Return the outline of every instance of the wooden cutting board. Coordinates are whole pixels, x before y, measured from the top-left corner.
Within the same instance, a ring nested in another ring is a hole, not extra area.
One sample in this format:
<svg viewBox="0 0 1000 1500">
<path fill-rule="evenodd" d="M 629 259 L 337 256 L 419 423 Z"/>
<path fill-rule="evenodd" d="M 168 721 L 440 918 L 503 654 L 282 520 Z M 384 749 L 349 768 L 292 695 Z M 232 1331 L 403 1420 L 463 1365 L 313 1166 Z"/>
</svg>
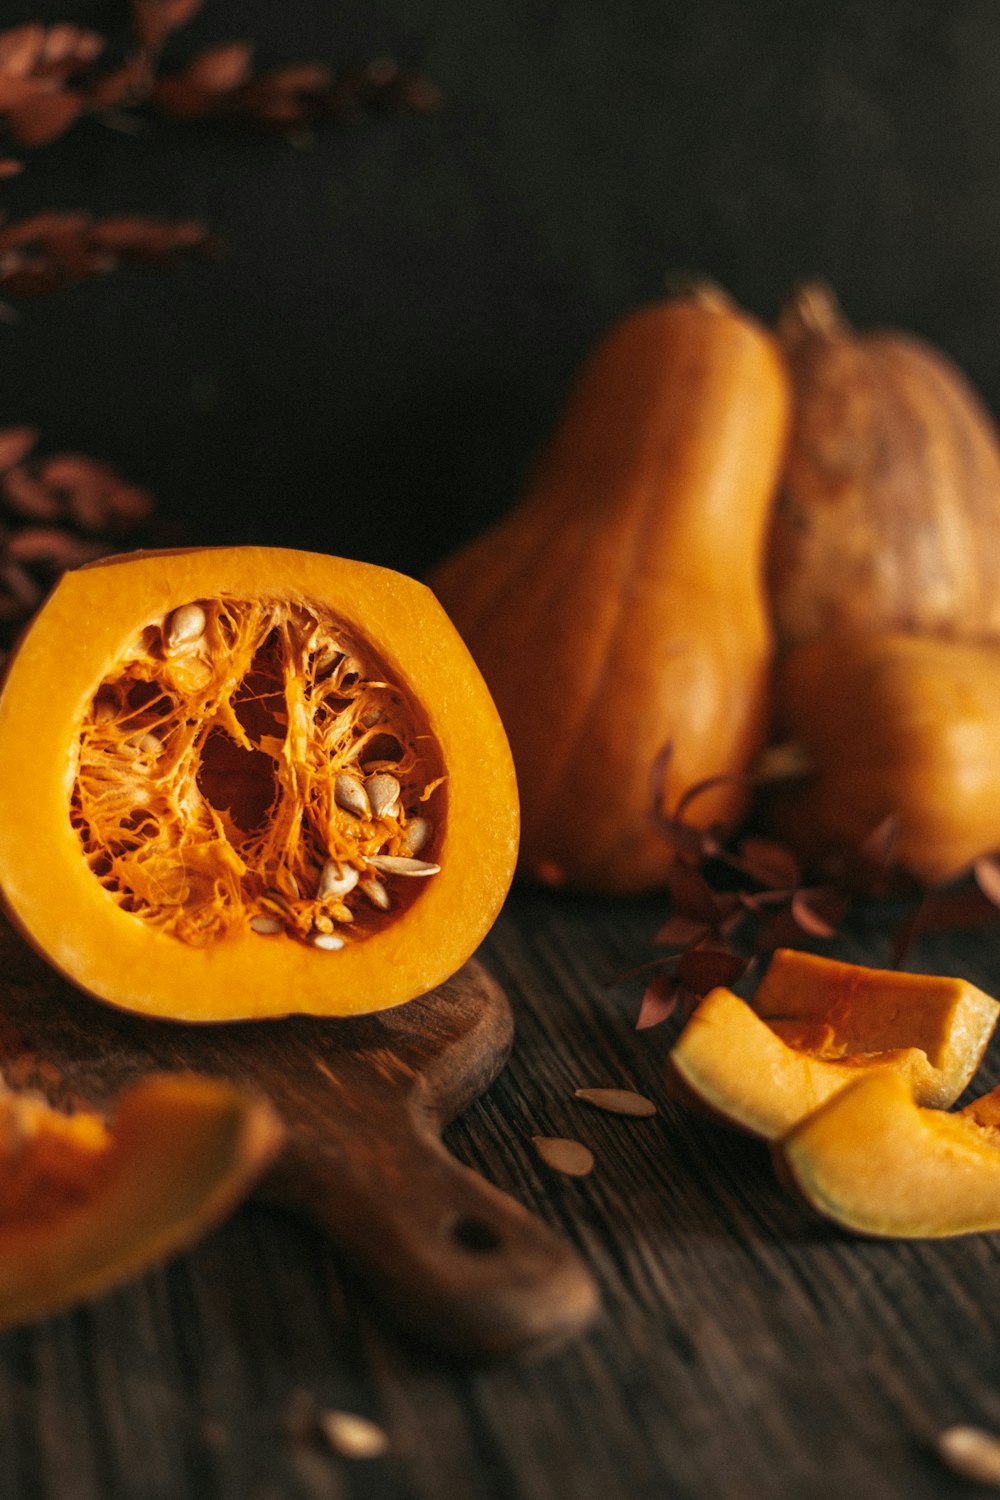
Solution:
<svg viewBox="0 0 1000 1500">
<path fill-rule="evenodd" d="M 514 1032 L 510 1008 L 503 992 L 480 965 L 471 961 L 452 980 L 419 1000 L 375 1016 L 337 1020 L 306 1017 L 201 1027 L 139 1018 L 97 1004 L 52 972 L 7 924 L 0 919 L 0 1069 L 14 1087 L 40 1090 L 55 1106 L 109 1109 L 122 1087 L 155 1070 L 195 1070 L 231 1079 L 266 1095 L 287 1124 L 288 1144 L 263 1186 L 267 1196 L 305 1213 L 324 1230 L 384 1313 L 438 1352 L 475 1356 L 509 1354 L 557 1343 L 586 1325 L 598 1307 L 594 1281 L 574 1250 L 516 1202 L 454 1159 L 441 1144 L 441 1130 L 496 1078 L 508 1057 Z"/>
</svg>

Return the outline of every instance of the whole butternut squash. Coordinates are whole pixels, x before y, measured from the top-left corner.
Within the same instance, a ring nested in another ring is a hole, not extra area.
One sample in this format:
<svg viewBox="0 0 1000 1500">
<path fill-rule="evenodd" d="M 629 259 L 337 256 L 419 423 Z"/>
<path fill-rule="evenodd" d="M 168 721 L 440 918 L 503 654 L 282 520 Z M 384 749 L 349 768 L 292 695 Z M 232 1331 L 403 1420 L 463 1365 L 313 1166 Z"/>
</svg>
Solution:
<svg viewBox="0 0 1000 1500">
<path fill-rule="evenodd" d="M 897 822 L 896 858 L 903 868 L 927 884 L 945 882 L 1000 845 L 1000 645 L 958 641 L 888 631 L 825 637 L 792 651 L 776 675 L 776 713 L 784 736 L 801 747 L 813 773 L 767 792 L 765 802 L 771 824 L 812 862 L 857 847 L 887 818 Z"/>
<path fill-rule="evenodd" d="M 656 886 L 666 875 L 673 853 L 652 823 L 654 809 L 670 813 L 693 783 L 745 769 L 762 739 L 767 711 L 771 635 L 762 577 L 766 530 L 784 447 L 789 402 L 784 367 L 771 336 L 719 293 L 706 290 L 642 308 L 612 330 L 588 361 L 530 490 L 511 515 L 438 568 L 430 580 L 484 673 L 508 733 L 517 769 L 522 807 L 521 871 L 544 881 L 597 891 L 633 892 Z M 704 825 L 740 817 L 745 794 L 733 783 L 719 785 L 692 802 L 689 816 Z"/>
<path fill-rule="evenodd" d="M 942 353 L 909 334 L 888 330 L 857 334 L 844 320 L 832 292 L 821 285 L 806 285 L 788 302 L 779 323 L 779 335 L 790 369 L 794 401 L 788 458 L 769 540 L 768 578 L 779 642 L 786 649 L 835 631 L 890 628 L 971 638 L 1000 634 L 1000 445 L 993 420 L 961 372 Z"/>
</svg>

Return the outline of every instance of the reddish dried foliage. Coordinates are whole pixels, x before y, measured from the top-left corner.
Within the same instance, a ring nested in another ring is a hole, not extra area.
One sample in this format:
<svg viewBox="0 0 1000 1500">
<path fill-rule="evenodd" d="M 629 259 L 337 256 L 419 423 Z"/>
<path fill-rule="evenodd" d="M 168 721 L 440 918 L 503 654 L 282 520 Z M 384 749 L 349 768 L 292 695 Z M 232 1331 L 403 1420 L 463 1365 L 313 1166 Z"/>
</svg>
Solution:
<svg viewBox="0 0 1000 1500">
<path fill-rule="evenodd" d="M 33 456 L 39 433 L 31 427 L 0 428 L 0 654 L 4 654 L 62 572 L 121 549 L 125 543 L 134 544 L 152 514 L 153 502 L 149 493 L 125 480 L 112 466 L 87 456 L 73 453 Z"/>
<path fill-rule="evenodd" d="M 891 896 L 903 901 L 905 910 L 891 934 L 892 962 L 901 964 L 921 933 L 953 927 L 968 927 L 995 920 L 1000 903 L 1000 859 L 980 859 L 973 869 L 974 883 L 945 890 L 923 888 L 899 869 L 894 860 L 898 829 L 894 818 L 885 819 L 858 848 L 828 865 L 819 884 L 807 884 L 795 851 L 776 841 L 751 835 L 739 840 L 731 827 L 697 828 L 687 816 L 703 792 L 726 778 L 713 778 L 690 788 L 671 815 L 654 811 L 655 824 L 675 854 L 669 879 L 670 913 L 653 938 L 662 955 L 630 972 L 647 976 L 636 1027 L 647 1030 L 675 1014 L 688 1015 L 703 995 L 716 986 L 734 984 L 775 947 L 796 947 L 835 938 L 856 902 Z M 667 745 L 653 768 L 651 786 L 659 788 L 672 749 Z"/>
<path fill-rule="evenodd" d="M 400 108 L 427 113 L 439 107 L 439 93 L 428 80 L 381 58 L 354 72 L 337 73 L 327 62 L 294 63 L 255 74 L 253 44 L 239 40 L 205 49 L 174 74 L 162 75 L 161 57 L 169 37 L 201 10 L 202 0 L 131 0 L 132 46 L 122 60 L 110 59 L 107 40 L 94 30 L 69 23 L 30 22 L 0 33 L 0 121 L 16 144 L 29 149 L 45 145 L 63 135 L 80 117 L 147 108 L 181 119 L 236 118 L 297 138 L 316 126 L 366 108 Z"/>
</svg>

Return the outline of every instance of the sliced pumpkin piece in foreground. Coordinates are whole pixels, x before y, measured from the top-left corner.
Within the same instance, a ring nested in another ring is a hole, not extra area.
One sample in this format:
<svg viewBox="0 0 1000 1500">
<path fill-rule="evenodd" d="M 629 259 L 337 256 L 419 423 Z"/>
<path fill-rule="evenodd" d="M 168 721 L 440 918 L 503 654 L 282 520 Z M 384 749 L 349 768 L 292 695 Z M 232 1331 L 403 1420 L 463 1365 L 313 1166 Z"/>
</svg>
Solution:
<svg viewBox="0 0 1000 1500">
<path fill-rule="evenodd" d="M 873 1236 L 900 1237 L 943 1237 L 1000 1229 L 1000 1088 L 954 1113 L 918 1106 L 906 1079 L 890 1070 L 878 1070 L 856 1080 L 792 1130 L 774 1150 L 779 1175 L 822 1215 L 851 1230 Z"/>
<path fill-rule="evenodd" d="M 92 1112 L 60 1113 L 36 1096 L 0 1091 L 0 1327 L 30 1321 L 104 1292 L 190 1245 L 234 1208 L 279 1150 L 284 1132 L 271 1106 L 220 1081 L 192 1074 L 156 1074 L 123 1092 L 110 1124 Z"/>
<path fill-rule="evenodd" d="M 713 989 L 700 1003 L 669 1053 L 667 1079 L 677 1095 L 738 1127 L 772 1141 L 786 1134 L 795 1124 L 858 1077 L 874 1068 L 889 1069 L 907 1080 L 917 1102 L 940 1108 L 953 1104 L 972 1078 L 1000 1015 L 1000 1003 L 961 979 L 872 969 L 793 950 L 777 950 L 750 1005 L 725 988 Z"/>
<path fill-rule="evenodd" d="M 446 614 L 426 587 L 395 572 L 358 562 L 287 549 L 238 547 L 136 553 L 65 574 L 15 650 L 0 700 L 0 893 L 16 925 L 48 960 L 81 988 L 125 1010 L 190 1021 L 247 1019 L 298 1012 L 343 1016 L 397 1005 L 428 991 L 460 969 L 490 928 L 510 885 L 518 846 L 518 801 L 513 766 L 503 727 L 479 671 Z"/>
</svg>

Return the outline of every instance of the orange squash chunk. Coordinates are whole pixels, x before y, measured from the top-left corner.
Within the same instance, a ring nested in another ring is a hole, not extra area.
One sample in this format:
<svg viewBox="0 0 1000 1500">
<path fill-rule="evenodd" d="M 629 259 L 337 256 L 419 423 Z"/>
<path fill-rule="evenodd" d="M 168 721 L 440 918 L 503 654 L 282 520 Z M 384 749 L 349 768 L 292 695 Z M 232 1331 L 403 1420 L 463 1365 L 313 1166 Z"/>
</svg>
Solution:
<svg viewBox="0 0 1000 1500">
<path fill-rule="evenodd" d="M 216 1021 L 300 1012 L 340 1015 L 380 1009 L 423 994 L 455 972 L 479 944 L 507 895 L 517 853 L 519 802 L 504 730 L 480 674 L 446 615 L 425 586 L 383 568 L 310 553 L 249 547 L 136 554 L 103 562 L 64 576 L 15 652 L 0 701 L 0 892 L 15 923 L 48 960 L 82 988 L 121 1008 L 178 1019 Z"/>
<path fill-rule="evenodd" d="M 222 1082 L 192 1075 L 154 1075 L 124 1093 L 110 1125 L 94 1113 L 62 1114 L 36 1097 L 0 1091 L 0 1327 L 28 1321 L 94 1296 L 164 1260 L 214 1226 L 239 1201 L 279 1148 L 283 1132 L 271 1108 Z"/>
<path fill-rule="evenodd" d="M 1000 1230 L 1000 1088 L 954 1113 L 919 1106 L 905 1078 L 891 1070 L 877 1070 L 854 1082 L 799 1124 L 775 1150 L 779 1174 L 821 1214 L 855 1232 L 886 1237 L 939 1237 Z"/>
<path fill-rule="evenodd" d="M 724 988 L 713 990 L 700 1003 L 669 1053 L 667 1076 L 676 1093 L 740 1128 L 769 1140 L 779 1139 L 799 1121 L 862 1074 L 887 1068 L 906 1080 L 920 1103 L 938 1107 L 952 1105 L 972 1078 L 1000 1015 L 1000 1004 L 963 980 L 866 968 L 792 950 L 776 951 L 751 1005 Z"/>
</svg>

